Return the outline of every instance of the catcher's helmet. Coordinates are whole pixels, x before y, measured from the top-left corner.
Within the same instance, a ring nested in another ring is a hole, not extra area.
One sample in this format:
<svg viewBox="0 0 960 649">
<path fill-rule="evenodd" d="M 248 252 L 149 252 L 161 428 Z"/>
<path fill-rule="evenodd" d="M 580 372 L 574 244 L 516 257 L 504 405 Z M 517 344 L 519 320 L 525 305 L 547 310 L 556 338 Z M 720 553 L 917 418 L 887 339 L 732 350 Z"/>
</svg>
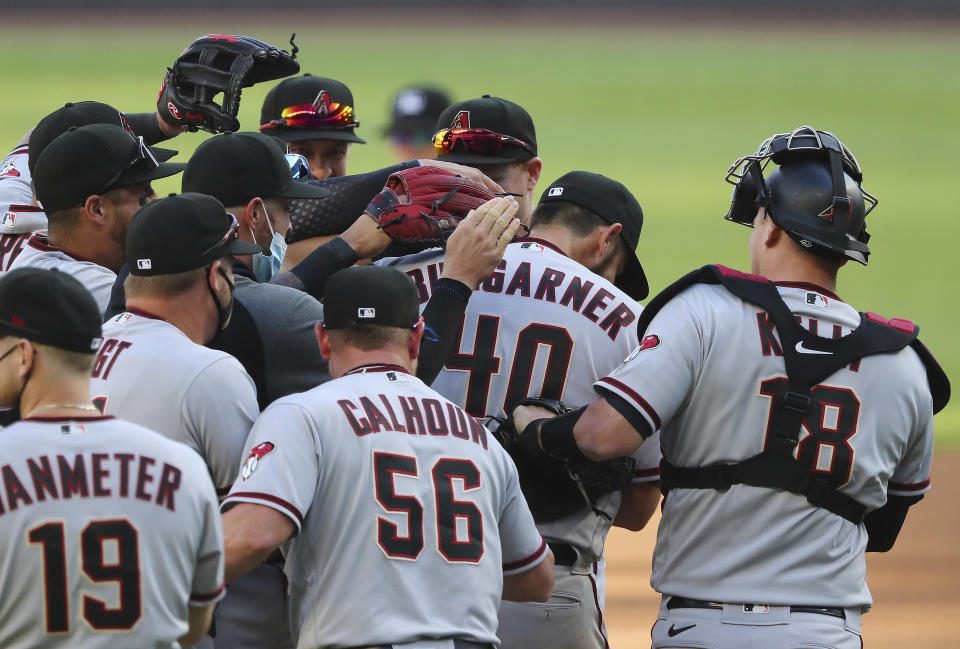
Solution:
<svg viewBox="0 0 960 649">
<path fill-rule="evenodd" d="M 865 216 L 877 205 L 877 200 L 861 187 L 862 172 L 851 151 L 831 133 L 816 130 L 808 126 L 801 126 L 790 133 L 776 134 L 766 139 L 755 154 L 738 158 L 728 170 L 727 181 L 735 185 L 730 209 L 725 218 L 751 227 L 758 207 L 764 207 L 768 215 L 799 244 L 817 255 L 833 259 L 852 259 L 862 264 L 867 265 L 869 235 L 865 228 Z M 764 178 L 763 171 L 770 160 L 781 166 Z"/>
</svg>

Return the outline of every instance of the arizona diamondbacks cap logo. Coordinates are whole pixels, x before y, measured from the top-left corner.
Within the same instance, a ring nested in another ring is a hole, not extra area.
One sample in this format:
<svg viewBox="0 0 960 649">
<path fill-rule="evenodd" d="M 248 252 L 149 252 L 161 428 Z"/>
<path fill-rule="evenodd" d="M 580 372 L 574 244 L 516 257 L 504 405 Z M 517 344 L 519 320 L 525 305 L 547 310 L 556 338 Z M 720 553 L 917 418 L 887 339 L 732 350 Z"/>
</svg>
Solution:
<svg viewBox="0 0 960 649">
<path fill-rule="evenodd" d="M 327 116 L 331 109 L 332 103 L 333 103 L 329 94 L 326 90 L 321 90 L 312 103 L 316 110 L 317 116 Z"/>
<path fill-rule="evenodd" d="M 451 125 L 450 129 L 470 129 L 470 112 L 466 110 L 460 110 L 455 117 Z"/>
<path fill-rule="evenodd" d="M 275 449 L 275 445 L 271 442 L 262 442 L 251 449 L 251 451 L 243 465 L 240 472 L 241 477 L 244 481 L 249 478 L 258 466 L 260 460 Z"/>
</svg>

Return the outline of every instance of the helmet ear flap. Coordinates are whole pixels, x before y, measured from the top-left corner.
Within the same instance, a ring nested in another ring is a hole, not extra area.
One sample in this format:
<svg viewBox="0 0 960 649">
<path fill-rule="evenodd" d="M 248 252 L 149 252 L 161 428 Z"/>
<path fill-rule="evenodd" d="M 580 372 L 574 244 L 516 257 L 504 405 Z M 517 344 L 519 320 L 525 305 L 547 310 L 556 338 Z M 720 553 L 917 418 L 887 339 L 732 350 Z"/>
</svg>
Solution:
<svg viewBox="0 0 960 649">
<path fill-rule="evenodd" d="M 768 196 L 760 162 L 752 161 L 747 164 L 742 177 L 736 184 L 732 195 L 731 206 L 729 211 L 725 218 L 731 221 L 745 225 L 752 226 L 758 208 L 766 205 Z"/>
</svg>

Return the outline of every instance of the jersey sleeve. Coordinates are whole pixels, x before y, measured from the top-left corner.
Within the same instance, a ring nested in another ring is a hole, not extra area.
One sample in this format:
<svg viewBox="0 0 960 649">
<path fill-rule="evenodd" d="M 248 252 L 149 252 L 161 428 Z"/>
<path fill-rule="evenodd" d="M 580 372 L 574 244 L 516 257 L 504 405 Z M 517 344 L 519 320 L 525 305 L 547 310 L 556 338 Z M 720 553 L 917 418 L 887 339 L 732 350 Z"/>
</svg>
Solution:
<svg viewBox="0 0 960 649">
<path fill-rule="evenodd" d="M 320 472 L 321 453 L 311 417 L 301 406 L 281 401 L 269 406 L 256 422 L 250 434 L 240 472 L 222 506 L 224 510 L 239 502 L 244 502 L 266 506 L 276 510 L 291 519 L 298 533 L 315 494 Z"/>
<path fill-rule="evenodd" d="M 614 407 L 641 432 L 633 417 L 644 419 L 652 432 L 660 430 L 663 421 L 668 421 L 681 406 L 693 387 L 702 365 L 702 352 L 700 344 L 702 327 L 687 301 L 681 294 L 666 304 L 650 323 L 640 343 L 614 371 L 594 383 L 594 389 L 602 396 L 610 398 Z M 629 408 L 630 412 L 624 413 L 624 408 Z"/>
<path fill-rule="evenodd" d="M 245 442 L 258 412 L 255 388 L 251 379 L 236 360 L 229 356 L 225 355 L 200 371 L 187 389 L 183 407 L 185 421 L 198 449 L 205 460 L 218 493 L 222 495 L 228 491 L 240 467 Z"/>
<path fill-rule="evenodd" d="M 887 495 L 902 496 L 919 496 L 929 491 L 931 486 L 930 475 L 934 442 L 934 424 L 932 412 L 932 405 L 930 405 L 915 434 L 911 435 L 903 457 L 895 469 L 887 485 Z"/>
<path fill-rule="evenodd" d="M 28 164 L 28 145 L 22 145 L 15 148 L 4 158 L 0 162 L 0 234 L 21 233 L 34 231 L 46 228 L 46 218 L 42 208 L 38 208 L 33 205 L 33 194 Z"/>
<path fill-rule="evenodd" d="M 204 525 L 197 551 L 196 568 L 192 582 L 189 602 L 190 606 L 208 606 L 222 599 L 225 595 L 224 576 L 224 546 L 221 522 L 216 494 L 213 484 L 207 475 L 198 472 L 196 481 L 200 484 L 200 496 Z"/>
<path fill-rule="evenodd" d="M 660 435 L 659 431 L 643 441 L 631 456 L 635 461 L 633 483 L 640 483 L 658 482 L 660 478 L 660 464 L 662 457 L 660 445 Z"/>
<path fill-rule="evenodd" d="M 502 568 L 504 576 L 521 573 L 534 567 L 545 559 L 548 547 L 536 527 L 531 513 L 520 488 L 516 467 L 504 451 L 502 465 L 506 475 L 506 492 L 499 520 L 499 527 L 502 555 Z"/>
</svg>

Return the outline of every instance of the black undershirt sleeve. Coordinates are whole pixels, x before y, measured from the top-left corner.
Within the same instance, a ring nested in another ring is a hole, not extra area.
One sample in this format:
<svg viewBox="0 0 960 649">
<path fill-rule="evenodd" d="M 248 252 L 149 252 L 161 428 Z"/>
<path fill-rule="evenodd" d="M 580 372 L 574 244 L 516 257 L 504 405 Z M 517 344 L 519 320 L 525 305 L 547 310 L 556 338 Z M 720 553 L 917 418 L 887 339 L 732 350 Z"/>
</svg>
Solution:
<svg viewBox="0 0 960 649">
<path fill-rule="evenodd" d="M 609 405 L 628 421 L 640 436 L 644 439 L 649 438 L 654 432 L 645 418 L 641 415 L 624 399 L 618 395 L 599 386 L 594 388 Z"/>
<path fill-rule="evenodd" d="M 330 276 L 339 270 L 352 266 L 357 260 L 357 256 L 353 249 L 340 237 L 336 237 L 316 249 L 289 271 L 280 274 L 271 279 L 270 283 L 287 286 L 301 290 L 309 294 L 318 300 L 322 300 L 326 283 Z"/>
<path fill-rule="evenodd" d="M 869 513 L 865 517 L 864 522 L 868 535 L 867 552 L 887 552 L 893 547 L 907 515 L 909 507 L 921 500 L 923 495 L 906 497 L 902 496 L 888 496 L 887 502 L 884 506 Z"/>
<path fill-rule="evenodd" d="M 161 129 L 156 111 L 150 113 L 123 113 L 132 130 L 138 135 L 143 137 L 146 144 L 151 145 L 172 138 Z"/>
<path fill-rule="evenodd" d="M 455 350 L 462 321 L 468 301 L 472 292 L 470 288 L 458 281 L 447 278 L 441 278 L 433 289 L 433 293 L 422 314 L 425 322 L 425 330 L 419 353 L 417 375 L 427 385 L 431 384 L 442 369 L 446 361 Z"/>
</svg>

